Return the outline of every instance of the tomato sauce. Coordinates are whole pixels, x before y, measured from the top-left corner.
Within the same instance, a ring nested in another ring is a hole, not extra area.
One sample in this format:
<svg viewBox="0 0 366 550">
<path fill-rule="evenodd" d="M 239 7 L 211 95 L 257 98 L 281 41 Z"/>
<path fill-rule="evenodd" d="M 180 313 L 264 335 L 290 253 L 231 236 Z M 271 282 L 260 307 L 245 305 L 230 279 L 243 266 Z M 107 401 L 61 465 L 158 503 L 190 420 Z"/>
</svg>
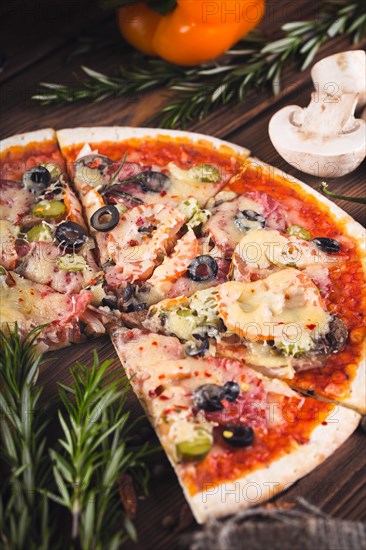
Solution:
<svg viewBox="0 0 366 550">
<path fill-rule="evenodd" d="M 37 142 L 31 142 L 24 146 L 13 146 L 0 153 L 0 178 L 6 180 L 21 180 L 24 172 L 30 168 L 41 163 L 53 162 L 63 169 L 64 165 L 64 160 L 58 148 L 56 141 L 45 141 L 41 143 Z"/>
<path fill-rule="evenodd" d="M 334 410 L 334 422 L 337 422 L 335 405 L 319 401 L 307 396 L 299 406 L 299 400 L 287 397 L 279 398 L 277 413 L 282 421 L 274 425 L 268 424 L 254 429 L 254 442 L 250 447 L 242 448 L 232 448 L 222 440 L 220 436 L 215 436 L 215 441 L 217 445 L 202 461 L 194 463 L 194 468 L 182 466 L 182 474 L 183 480 L 192 495 L 221 483 L 236 480 L 260 468 L 268 466 L 275 460 L 297 449 L 299 445 L 305 444 L 309 441 L 311 434 L 316 427 L 324 422 L 326 417 Z M 277 405 L 274 400 L 269 393 L 267 401 L 273 405 Z M 332 413 L 329 421 L 332 421 Z"/>
</svg>

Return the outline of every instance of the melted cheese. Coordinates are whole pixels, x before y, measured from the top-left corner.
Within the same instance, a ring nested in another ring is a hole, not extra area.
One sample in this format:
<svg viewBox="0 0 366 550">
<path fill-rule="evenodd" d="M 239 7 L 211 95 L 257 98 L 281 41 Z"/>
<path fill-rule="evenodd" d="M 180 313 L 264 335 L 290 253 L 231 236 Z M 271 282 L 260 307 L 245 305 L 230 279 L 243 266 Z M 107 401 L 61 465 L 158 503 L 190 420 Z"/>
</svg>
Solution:
<svg viewBox="0 0 366 550">
<path fill-rule="evenodd" d="M 275 230 L 269 230 L 259 229 L 250 231 L 242 238 L 236 247 L 234 252 L 233 263 L 238 258 L 244 262 L 247 267 L 257 269 L 267 269 L 274 266 L 291 266 L 301 269 L 314 264 L 326 265 L 337 262 L 337 258 L 320 251 L 316 245 L 293 236 L 285 236 Z"/>
<path fill-rule="evenodd" d="M 307 276 L 294 269 L 288 268 L 275 273 L 265 279 L 250 283 L 228 282 L 219 287 L 219 302 L 220 314 L 227 327 L 234 332 L 251 341 L 266 340 L 275 340 L 282 344 L 286 352 L 292 355 L 301 352 L 308 351 L 314 347 L 314 339 L 327 332 L 330 315 L 324 309 L 318 289 Z"/>
</svg>

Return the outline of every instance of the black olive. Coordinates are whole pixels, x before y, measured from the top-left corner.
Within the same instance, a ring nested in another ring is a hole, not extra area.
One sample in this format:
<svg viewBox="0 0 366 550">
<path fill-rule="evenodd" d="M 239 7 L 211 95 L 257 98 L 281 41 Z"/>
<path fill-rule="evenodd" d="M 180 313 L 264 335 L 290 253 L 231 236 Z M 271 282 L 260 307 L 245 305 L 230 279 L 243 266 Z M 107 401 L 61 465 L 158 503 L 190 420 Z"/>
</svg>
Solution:
<svg viewBox="0 0 366 550">
<path fill-rule="evenodd" d="M 260 229 L 265 227 L 266 221 L 264 217 L 256 211 L 247 209 L 247 210 L 239 211 L 236 215 L 235 220 L 235 224 L 239 230 L 243 231 L 247 231 L 253 229 Z"/>
<path fill-rule="evenodd" d="M 150 234 L 157 229 L 157 226 L 151 225 L 147 225 L 149 226 L 143 226 L 138 229 L 138 232 L 141 233 L 146 234 Z"/>
<path fill-rule="evenodd" d="M 252 445 L 254 440 L 254 433 L 253 429 L 249 426 L 240 424 L 232 424 L 234 425 L 225 426 L 222 433 L 223 439 L 229 444 L 234 447 L 247 447 Z"/>
<path fill-rule="evenodd" d="M 234 402 L 238 397 L 240 392 L 240 388 L 238 384 L 237 383 L 232 381 L 229 381 L 225 383 L 223 387 L 224 391 L 224 399 L 230 402 Z"/>
<path fill-rule="evenodd" d="M 126 302 L 130 300 L 133 296 L 134 288 L 132 284 L 130 283 L 128 283 L 125 288 L 123 294 L 123 301 Z"/>
<path fill-rule="evenodd" d="M 207 281 L 215 278 L 218 272 L 218 265 L 216 261 L 212 256 L 208 255 L 199 255 L 189 264 L 187 272 L 189 278 L 195 281 Z"/>
<path fill-rule="evenodd" d="M 313 239 L 313 241 L 317 246 L 320 249 L 326 252 L 329 252 L 334 253 L 339 252 L 340 248 L 340 244 L 337 240 L 329 238 L 317 237 Z"/>
<path fill-rule="evenodd" d="M 23 183 L 26 189 L 27 189 L 36 195 L 40 195 L 44 192 L 51 181 L 52 177 L 50 172 L 43 166 L 39 165 L 29 169 L 23 175 Z"/>
<path fill-rule="evenodd" d="M 214 384 L 205 384 L 198 387 L 194 390 L 193 397 L 194 404 L 196 408 L 201 409 L 208 412 L 212 412 L 222 410 L 223 406 L 221 401 L 224 397 L 224 390 L 221 386 Z"/>
<path fill-rule="evenodd" d="M 344 347 L 348 338 L 348 331 L 345 325 L 341 319 L 335 316 L 333 316 L 329 324 L 329 331 L 325 337 L 326 344 L 325 342 L 326 353 L 336 353 L 342 350 Z"/>
<path fill-rule="evenodd" d="M 141 185 L 142 189 L 146 192 L 160 192 L 168 189 L 171 185 L 171 180 L 167 175 L 160 172 L 154 171 L 146 171 L 141 173 L 136 176 L 136 181 Z"/>
<path fill-rule="evenodd" d="M 199 356 L 201 357 L 205 355 L 205 353 L 209 348 L 209 344 L 208 340 L 203 340 L 199 345 L 191 343 L 186 345 L 185 351 L 186 355 L 193 357 L 195 356 Z"/>
<path fill-rule="evenodd" d="M 66 221 L 57 226 L 55 235 L 57 240 L 63 245 L 69 248 L 78 248 L 85 244 L 87 240 L 87 236 L 84 228 L 80 225 L 74 222 Z"/>
<path fill-rule="evenodd" d="M 90 222 L 93 228 L 98 231 L 105 232 L 112 230 L 119 222 L 120 217 L 118 209 L 112 205 L 105 205 L 97 210 L 92 216 Z M 108 219 L 105 222 L 101 221 L 104 216 Z"/>
<path fill-rule="evenodd" d="M 202 325 L 197 327 L 193 332 L 192 330 L 192 335 L 195 339 L 202 340 L 206 340 L 209 338 L 218 338 L 219 334 L 219 332 L 217 328 L 213 325 Z"/>
<path fill-rule="evenodd" d="M 102 306 L 106 306 L 110 308 L 112 310 L 118 309 L 118 307 L 115 299 L 109 298 L 103 298 L 101 304 Z"/>
<path fill-rule="evenodd" d="M 104 171 L 113 164 L 113 161 L 106 156 L 97 154 L 91 154 L 84 156 L 74 162 L 74 168 L 77 169 L 84 166 L 88 168 L 91 164 L 95 163 L 95 168 L 100 172 Z"/>
</svg>

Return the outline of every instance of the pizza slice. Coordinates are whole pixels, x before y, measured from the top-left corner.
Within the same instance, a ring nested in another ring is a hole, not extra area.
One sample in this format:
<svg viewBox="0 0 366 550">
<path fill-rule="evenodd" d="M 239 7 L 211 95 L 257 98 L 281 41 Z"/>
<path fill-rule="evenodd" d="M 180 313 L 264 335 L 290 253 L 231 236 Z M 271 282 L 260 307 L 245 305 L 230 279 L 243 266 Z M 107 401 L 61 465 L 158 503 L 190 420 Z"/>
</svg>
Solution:
<svg viewBox="0 0 366 550">
<path fill-rule="evenodd" d="M 6 270 L 15 270 L 19 274 L 37 283 L 45 284 L 62 293 L 77 293 L 88 286 L 95 291 L 95 302 L 98 302 L 98 293 L 101 289 L 95 284 L 102 275 L 94 259 L 94 241 L 88 236 L 80 204 L 67 179 L 64 162 L 57 145 L 56 135 L 53 130 L 44 130 L 11 137 L 0 142 L 1 203 L 0 212 L 0 263 Z"/>
<path fill-rule="evenodd" d="M 117 328 L 112 333 L 112 340 L 133 388 L 145 409 L 175 470 L 187 500 L 197 521 L 201 523 L 212 517 L 224 516 L 269 499 L 311 471 L 338 448 L 357 427 L 360 417 L 355 411 L 298 394 L 281 381 L 269 379 L 251 369 L 239 360 L 209 356 L 192 356 L 188 347 L 184 346 L 176 337 L 160 335 L 137 329 L 132 330 Z"/>
<path fill-rule="evenodd" d="M 292 268 L 286 268 L 253 282 L 231 281 L 206 290 L 197 292 L 189 298 L 183 296 L 169 300 L 165 300 L 151 307 L 147 319 L 142 323 L 146 328 L 166 334 L 173 334 L 190 345 L 192 352 L 200 356 L 215 355 L 241 359 L 254 368 L 270 376 L 288 379 L 291 385 L 298 387 L 299 375 L 308 373 L 312 386 L 303 389 L 312 390 L 315 394 L 340 401 L 364 412 L 365 408 L 365 386 L 359 384 L 360 377 L 364 376 L 364 367 L 362 363 L 362 347 L 355 344 L 345 322 L 328 310 L 318 288 L 306 273 Z M 347 368 L 349 351 L 352 350 L 356 376 L 347 378 L 339 375 L 339 364 Z M 318 383 L 319 379 L 327 379 L 333 391 Z"/>
<path fill-rule="evenodd" d="M 5 272 L 1 267 L 0 276 L 0 300 L 1 304 L 0 323 L 2 329 L 6 330 L 7 326 L 12 326 L 16 324 L 21 335 L 24 336 L 36 327 L 43 326 L 37 338 L 37 342 L 41 350 L 45 351 L 62 348 L 72 343 L 78 343 L 86 335 L 105 332 L 104 328 L 98 317 L 88 309 L 93 299 L 93 294 L 87 290 L 83 290 L 77 294 L 66 294 L 59 293 L 44 285 L 28 280 L 13 272 Z"/>
<path fill-rule="evenodd" d="M 208 214 L 203 207 L 229 180 L 248 154 L 247 150 L 218 140 L 181 132 L 169 132 L 166 136 L 162 131 L 125 128 L 83 128 L 72 130 L 62 130 L 57 133 L 62 152 L 70 164 L 75 186 L 80 196 L 91 231 L 98 243 L 100 262 L 106 269 L 106 293 L 113 293 L 108 298 L 108 303 L 119 301 L 131 293 L 129 285 L 139 286 L 148 280 L 138 304 L 152 303 L 162 298 L 165 292 L 177 295 L 186 282 L 177 280 L 186 273 L 192 261 L 198 256 L 204 256 L 205 243 L 198 241 L 192 231 L 202 225 L 207 219 Z"/>
</svg>

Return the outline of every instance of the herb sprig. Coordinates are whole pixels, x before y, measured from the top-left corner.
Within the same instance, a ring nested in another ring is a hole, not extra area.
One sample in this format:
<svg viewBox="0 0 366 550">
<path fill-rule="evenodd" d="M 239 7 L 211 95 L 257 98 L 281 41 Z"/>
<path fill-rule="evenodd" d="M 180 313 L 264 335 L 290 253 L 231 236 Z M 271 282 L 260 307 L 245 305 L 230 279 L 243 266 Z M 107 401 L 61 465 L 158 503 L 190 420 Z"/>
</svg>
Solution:
<svg viewBox="0 0 366 550">
<path fill-rule="evenodd" d="M 270 86 L 274 94 L 279 93 L 281 76 L 284 68 L 293 62 L 300 63 L 302 71 L 310 65 L 319 49 L 327 41 L 337 36 L 350 35 L 356 44 L 366 35 L 366 16 L 364 0 L 354 0 L 350 3 L 345 0 L 326 0 L 317 18 L 312 21 L 298 21 L 287 23 L 282 26 L 282 36 L 274 41 L 267 41 L 265 37 L 256 33 L 250 35 L 234 47 L 223 60 L 196 67 L 186 68 L 175 66 L 162 60 L 150 59 L 140 56 L 138 64 L 120 68 L 117 76 L 109 76 L 82 66 L 83 71 L 90 79 L 79 79 L 79 86 L 71 87 L 60 84 L 44 83 L 39 85 L 46 90 L 32 97 L 43 105 L 72 103 L 81 100 L 98 101 L 110 97 L 125 97 L 161 86 L 176 92 L 176 96 L 149 121 L 168 128 L 184 127 L 190 122 L 200 120 L 219 107 L 225 105 L 243 101 L 250 91 Z"/>
<path fill-rule="evenodd" d="M 133 448 L 131 431 L 137 421 L 132 422 L 126 406 L 126 398 L 129 387 L 127 379 L 110 371 L 111 360 L 100 364 L 96 353 L 91 368 L 78 362 L 72 370 L 73 384 L 69 386 L 60 385 L 59 395 L 61 403 L 56 418 L 44 406 L 40 407 L 42 388 L 36 381 L 42 358 L 36 345 L 39 327 L 22 340 L 16 326 L 0 332 L 1 357 L 0 362 L 0 468 L 2 476 L 0 491 L 0 547 L 6 550 L 47 550 L 51 548 L 76 548 L 84 550 L 118 549 L 127 538 L 136 539 L 136 531 L 120 499 L 121 479 L 127 476 L 146 492 L 148 471 L 145 460 L 149 454 L 157 452 L 146 444 Z M 61 429 L 62 435 L 58 442 L 53 442 L 48 429 L 53 418 L 52 432 Z M 70 528 L 65 527 L 65 510 L 70 511 Z M 61 537 L 59 525 L 63 525 Z"/>
<path fill-rule="evenodd" d="M 326 182 L 322 182 L 319 186 L 319 190 L 325 195 L 330 198 L 334 199 L 338 199 L 350 202 L 360 203 L 361 204 L 366 204 L 366 197 L 354 197 L 346 195 L 342 195 L 331 192 L 328 188 L 328 184 Z"/>
<path fill-rule="evenodd" d="M 5 549 L 14 550 L 32 549 L 47 550 L 50 546 L 53 522 L 50 517 L 49 500 L 41 493 L 51 481 L 51 473 L 46 448 L 46 430 L 48 422 L 47 417 L 40 407 L 41 388 L 35 385 L 41 358 L 36 350 L 35 343 L 40 329 L 33 330 L 23 341 L 19 335 L 17 325 L 13 329 L 9 327 L 6 331 L 0 331 L 0 385 L 1 389 L 0 396 L 1 464 L 2 471 L 0 494 L 0 546 Z"/>
<path fill-rule="evenodd" d="M 118 479 L 125 473 L 137 469 L 144 472 L 146 481 L 147 470 L 143 468 L 142 460 L 149 452 L 146 444 L 137 450 L 128 449 L 128 435 L 132 425 L 127 426 L 130 414 L 124 410 L 129 384 L 126 378 L 115 378 L 115 372 L 107 373 L 112 361 L 106 361 L 99 365 L 98 357 L 95 353 L 93 365 L 91 369 L 79 363 L 71 370 L 74 382 L 73 386 L 61 386 L 60 395 L 65 411 L 59 411 L 59 419 L 64 434 L 59 441 L 61 450 L 51 450 L 54 477 L 57 483 L 57 493 L 49 494 L 51 498 L 69 510 L 72 516 L 72 539 L 78 541 L 82 549 L 120 548 L 128 535 L 135 540 L 136 534 L 133 525 L 124 512 L 118 494 Z"/>
</svg>

